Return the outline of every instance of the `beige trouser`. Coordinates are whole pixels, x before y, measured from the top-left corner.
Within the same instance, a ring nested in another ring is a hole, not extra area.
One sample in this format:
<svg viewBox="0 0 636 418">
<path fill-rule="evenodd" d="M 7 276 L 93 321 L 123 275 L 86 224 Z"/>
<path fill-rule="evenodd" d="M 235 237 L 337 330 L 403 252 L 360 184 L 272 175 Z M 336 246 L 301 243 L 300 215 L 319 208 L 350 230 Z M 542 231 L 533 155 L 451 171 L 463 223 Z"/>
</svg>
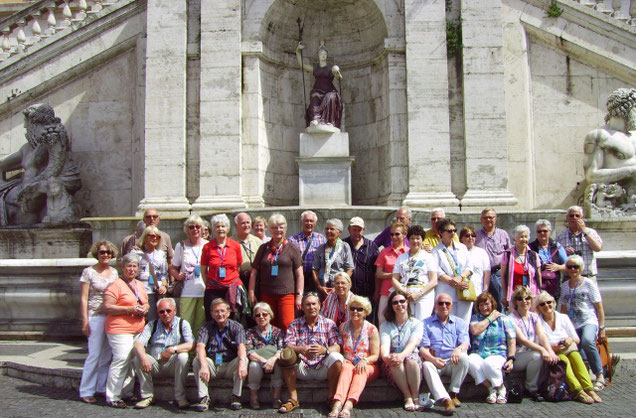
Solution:
<svg viewBox="0 0 636 418">
<path fill-rule="evenodd" d="M 215 365 L 212 359 L 208 357 L 206 358 L 210 372 L 210 381 L 219 378 L 232 378 L 233 382 L 233 387 L 232 394 L 240 397 L 242 393 L 242 388 L 244 379 L 239 379 L 238 374 L 238 370 L 239 358 L 237 357 L 229 362 L 225 362 L 220 365 Z M 208 384 L 199 378 L 199 373 L 201 369 L 201 365 L 198 358 L 196 356 L 193 362 L 193 371 L 197 385 L 199 399 L 209 396 Z"/>
<path fill-rule="evenodd" d="M 180 353 L 171 356 L 167 362 L 160 362 L 146 353 L 146 357 L 151 363 L 152 368 L 151 372 L 147 373 L 142 370 L 140 357 L 135 356 L 134 361 L 134 367 L 140 383 L 141 391 L 141 398 L 154 397 L 153 381 L 153 377 L 162 377 L 173 376 L 174 380 L 175 400 L 186 400 L 186 396 L 185 387 L 188 370 L 188 353 Z"/>
</svg>

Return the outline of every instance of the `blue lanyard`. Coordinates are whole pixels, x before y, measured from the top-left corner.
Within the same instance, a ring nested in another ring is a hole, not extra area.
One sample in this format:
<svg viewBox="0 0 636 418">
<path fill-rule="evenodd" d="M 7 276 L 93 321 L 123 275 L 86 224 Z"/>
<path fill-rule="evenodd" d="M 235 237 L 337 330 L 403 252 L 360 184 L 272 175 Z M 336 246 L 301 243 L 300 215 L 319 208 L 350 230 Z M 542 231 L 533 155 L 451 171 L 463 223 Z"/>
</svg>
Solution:
<svg viewBox="0 0 636 418">
<path fill-rule="evenodd" d="M 283 247 L 285 243 L 285 239 L 283 239 L 279 245 L 274 256 L 274 263 L 276 263 L 280 252 L 281 252 Z"/>
<path fill-rule="evenodd" d="M 273 334 L 272 327 L 270 324 L 268 330 L 266 337 L 261 332 L 261 336 L 262 336 L 264 341 L 266 344 L 267 345 L 272 345 L 272 339 L 273 341 L 272 334 Z"/>
<path fill-rule="evenodd" d="M 219 351 L 223 349 L 222 343 L 224 337 L 227 332 L 227 329 L 224 329 L 219 336 L 219 331 L 217 328 L 217 332 L 215 336 L 216 338 L 217 344 L 217 348 Z"/>
<path fill-rule="evenodd" d="M 221 259 L 220 267 L 221 266 L 223 266 L 224 258 L 227 248 L 227 244 L 223 247 L 223 251 L 221 251 L 218 247 L 217 250 Z"/>
<path fill-rule="evenodd" d="M 397 327 L 398 331 L 398 337 L 397 348 L 401 350 L 401 343 L 402 331 L 407 324 L 409 320 L 408 317 L 404 324 L 400 327 L 400 326 Z M 397 326 L 397 321 L 396 324 Z"/>
<path fill-rule="evenodd" d="M 191 251 L 195 257 L 197 261 L 197 263 L 200 259 L 200 254 L 202 250 L 199 251 L 199 254 L 197 254 L 194 250 L 194 245 L 191 240 L 190 242 L 191 244 Z"/>
<path fill-rule="evenodd" d="M 155 284 L 151 270 L 150 264 L 153 264 L 154 258 L 154 257 L 151 258 L 147 251 L 145 249 L 143 250 L 147 257 L 149 266 L 148 268 L 149 274 L 148 284 L 150 285 L 154 285 Z M 154 255 L 154 250 L 153 253 Z M 153 267 L 154 269 L 154 264 Z"/>
<path fill-rule="evenodd" d="M 354 342 L 354 337 L 355 333 L 354 330 L 353 325 L 350 321 L 350 327 L 352 344 L 353 344 L 352 350 L 355 356 L 356 353 L 357 355 L 357 347 L 362 336 L 364 329 L 364 321 L 363 323 L 359 333 L 358 337 Z"/>
</svg>

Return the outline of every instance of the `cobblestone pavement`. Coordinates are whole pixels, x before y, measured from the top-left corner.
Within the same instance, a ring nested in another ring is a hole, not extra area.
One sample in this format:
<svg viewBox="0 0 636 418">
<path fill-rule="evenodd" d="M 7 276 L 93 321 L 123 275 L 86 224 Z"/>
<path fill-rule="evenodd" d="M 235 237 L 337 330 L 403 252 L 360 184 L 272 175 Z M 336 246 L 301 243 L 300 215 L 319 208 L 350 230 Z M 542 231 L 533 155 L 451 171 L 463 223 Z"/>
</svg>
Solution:
<svg viewBox="0 0 636 418">
<path fill-rule="evenodd" d="M 167 402 L 161 402 L 143 410 L 117 410 L 106 406 L 102 399 L 95 405 L 88 405 L 80 402 L 76 392 L 72 390 L 52 388 L 43 386 L 0 374 L 0 417 L 38 417 L 53 416 L 58 417 L 119 416 L 142 417 L 173 417 L 177 415 L 210 416 L 213 411 L 201 414 L 194 411 L 180 411 Z M 489 405 L 478 401 L 464 402 L 455 415 L 459 417 L 545 417 L 634 417 L 636 408 L 636 373 L 630 372 L 615 377 L 614 384 L 600 393 L 604 401 L 602 404 L 584 405 L 573 401 L 557 403 L 538 403 L 525 399 L 521 404 Z M 373 418 L 378 417 L 412 417 L 414 413 L 405 412 L 397 404 L 377 405 L 371 407 L 362 405 L 354 410 L 353 417 Z M 254 417 L 268 413 L 272 416 L 284 416 L 275 413 L 271 410 L 257 411 L 246 409 L 235 411 L 220 408 L 215 410 L 213 415 L 221 417 Z M 301 408 L 302 414 L 288 414 L 287 418 L 312 417 L 325 416 L 328 412 L 326 407 Z M 432 411 L 422 413 L 441 417 L 439 407 Z"/>
</svg>

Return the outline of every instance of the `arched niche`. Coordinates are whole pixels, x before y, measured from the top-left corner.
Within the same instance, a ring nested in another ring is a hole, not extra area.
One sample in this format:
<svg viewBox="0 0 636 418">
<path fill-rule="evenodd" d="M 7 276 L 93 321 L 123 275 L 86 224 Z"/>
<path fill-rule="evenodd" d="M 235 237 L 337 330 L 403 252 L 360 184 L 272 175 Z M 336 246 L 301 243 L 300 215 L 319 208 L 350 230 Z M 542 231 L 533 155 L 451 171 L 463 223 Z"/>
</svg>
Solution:
<svg viewBox="0 0 636 418">
<path fill-rule="evenodd" d="M 344 78 L 340 86 L 345 106 L 344 131 L 349 133 L 351 153 L 356 159 L 353 171 L 353 204 L 382 204 L 382 197 L 390 193 L 390 180 L 385 180 L 391 167 L 389 144 L 390 128 L 389 60 L 385 45 L 390 34 L 387 28 L 387 17 L 384 2 L 379 0 L 274 0 L 256 4 L 246 4 L 243 20 L 243 41 L 259 44 L 258 53 L 244 57 L 244 98 L 251 97 L 250 106 L 243 106 L 243 117 L 252 120 L 252 125 L 248 125 L 249 141 L 258 143 L 263 199 L 269 205 L 292 205 L 298 203 L 298 179 L 295 158 L 298 154 L 299 135 L 304 129 L 303 77 L 296 60 L 295 49 L 299 39 L 298 18 L 303 28 L 304 60 L 306 64 L 314 64 L 320 40 L 324 40 L 329 53 L 329 63 L 340 65 Z M 307 98 L 313 82 L 313 77 L 305 72 L 304 81 Z M 388 19 L 393 22 L 401 16 L 399 10 L 391 10 Z M 404 31 L 398 28 L 397 35 Z M 261 119 L 254 123 L 255 116 Z"/>
</svg>

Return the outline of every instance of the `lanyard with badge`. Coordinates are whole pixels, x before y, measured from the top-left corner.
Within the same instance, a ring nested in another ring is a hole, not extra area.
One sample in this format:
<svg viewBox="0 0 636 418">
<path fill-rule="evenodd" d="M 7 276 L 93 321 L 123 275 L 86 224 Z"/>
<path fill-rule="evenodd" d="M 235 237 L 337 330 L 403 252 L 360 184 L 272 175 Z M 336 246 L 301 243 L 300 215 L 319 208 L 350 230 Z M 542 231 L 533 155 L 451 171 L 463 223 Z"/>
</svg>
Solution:
<svg viewBox="0 0 636 418">
<path fill-rule="evenodd" d="M 398 333 L 397 336 L 397 342 L 396 353 L 400 353 L 403 351 L 403 347 L 401 347 L 402 333 L 402 331 L 409 321 L 409 319 L 407 319 L 405 323 L 400 327 L 399 325 L 397 328 Z"/>
<path fill-rule="evenodd" d="M 569 295 L 568 312 L 568 316 L 572 319 L 574 319 L 575 315 L 575 307 L 574 309 L 575 297 L 576 291 L 582 282 L 582 279 L 580 278 L 575 285 L 574 289 L 569 289 L 570 291 Z"/>
<path fill-rule="evenodd" d="M 225 278 L 226 276 L 226 269 L 223 265 L 224 259 L 226 253 L 227 247 L 227 245 L 223 247 L 223 251 L 222 252 L 220 248 L 217 248 L 221 261 L 220 265 L 218 268 L 218 277 L 221 278 Z"/>
<path fill-rule="evenodd" d="M 357 365 L 359 361 L 363 360 L 362 359 L 357 353 L 357 348 L 359 344 L 361 338 L 364 331 L 365 325 L 363 321 L 363 323 L 358 336 L 354 341 L 355 332 L 354 331 L 353 325 L 350 321 L 349 325 L 351 334 L 352 346 L 352 351 L 354 355 L 353 361 L 352 361 L 354 365 Z"/>
<path fill-rule="evenodd" d="M 217 343 L 217 350 L 222 350 L 223 348 L 223 337 L 224 339 L 226 332 L 227 334 L 227 329 L 225 329 L 220 334 L 218 328 L 217 331 L 215 335 Z M 215 355 L 215 364 L 220 366 L 223 362 L 223 353 L 218 351 Z"/>
<path fill-rule="evenodd" d="M 524 274 L 522 278 L 522 285 L 525 286 L 529 286 L 528 266 L 529 250 L 530 249 L 527 249 L 525 254 L 524 261 L 523 270 L 524 268 Z"/>
<path fill-rule="evenodd" d="M 154 267 L 153 269 L 154 263 L 154 256 L 155 252 L 153 250 L 153 254 L 152 258 L 144 248 L 143 252 L 144 251 L 148 265 L 149 273 L 148 282 L 149 286 L 151 286 L 155 284 L 154 279 Z"/>
<path fill-rule="evenodd" d="M 200 250 L 198 255 L 195 251 L 193 243 L 190 240 L 191 245 L 190 249 L 194 256 L 195 256 L 195 260 L 196 264 L 193 272 L 195 277 L 199 277 L 201 275 L 200 256 L 202 249 Z"/>
<path fill-rule="evenodd" d="M 287 241 L 288 240 L 283 240 L 279 245 L 277 249 L 271 262 L 272 263 L 271 268 L 270 276 L 274 277 L 278 276 L 278 266 L 277 261 L 280 253 L 284 247 Z"/>
<path fill-rule="evenodd" d="M 246 247 L 245 242 L 240 242 L 248 257 L 250 264 L 252 263 L 253 259 L 253 252 L 251 249 L 251 244 L 248 239 L 247 241 L 246 239 L 247 245 Z"/>
</svg>

